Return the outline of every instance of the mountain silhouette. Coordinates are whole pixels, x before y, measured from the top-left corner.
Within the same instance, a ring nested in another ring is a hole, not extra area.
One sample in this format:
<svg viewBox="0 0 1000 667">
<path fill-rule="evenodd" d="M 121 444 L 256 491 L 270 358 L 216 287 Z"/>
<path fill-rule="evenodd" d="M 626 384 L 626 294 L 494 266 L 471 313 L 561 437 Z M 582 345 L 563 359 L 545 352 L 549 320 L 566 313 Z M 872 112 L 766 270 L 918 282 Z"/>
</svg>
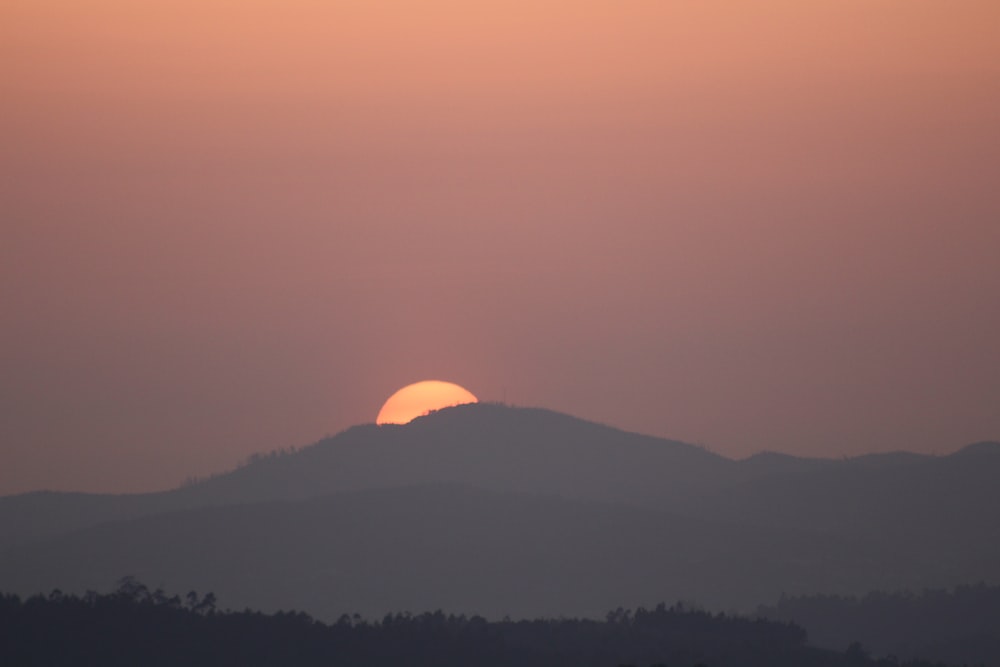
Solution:
<svg viewBox="0 0 1000 667">
<path fill-rule="evenodd" d="M 426 483 L 457 483 L 510 492 L 529 492 L 657 507 L 685 502 L 695 491 L 737 479 L 735 462 L 684 443 L 630 433 L 543 409 L 513 408 L 490 404 L 469 404 L 436 412 L 404 425 L 359 425 L 288 455 L 261 458 L 232 472 L 168 492 L 123 495 L 32 493 L 0 499 L 0 547 L 116 519 L 132 518 L 160 512 L 211 505 L 301 499 L 330 493 Z"/>
<path fill-rule="evenodd" d="M 354 611 L 370 614 L 441 607 L 458 612 L 522 615 L 599 614 L 609 608 L 688 598 L 721 608 L 749 609 L 785 594 L 860 594 L 873 589 L 921 589 L 1000 579 L 1000 443 L 980 443 L 943 458 L 899 453 L 842 460 L 806 459 L 767 453 L 737 462 L 688 444 L 630 433 L 546 410 L 475 404 L 441 410 L 402 426 L 358 426 L 293 453 L 263 457 L 229 473 L 168 492 L 114 496 L 42 493 L 0 498 L 0 588 L 26 594 L 55 587 L 68 591 L 103 590 L 125 574 L 176 590 L 213 590 L 235 605 L 265 609 L 298 608 L 328 618 Z"/>
</svg>

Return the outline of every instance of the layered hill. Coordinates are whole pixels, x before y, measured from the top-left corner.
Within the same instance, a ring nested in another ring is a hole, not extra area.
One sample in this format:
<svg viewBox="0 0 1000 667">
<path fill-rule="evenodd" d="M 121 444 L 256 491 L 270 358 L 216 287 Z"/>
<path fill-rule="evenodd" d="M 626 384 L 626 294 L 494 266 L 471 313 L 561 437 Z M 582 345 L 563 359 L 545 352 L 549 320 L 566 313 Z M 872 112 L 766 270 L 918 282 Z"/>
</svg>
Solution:
<svg viewBox="0 0 1000 667">
<path fill-rule="evenodd" d="M 232 603 L 264 609 L 299 608 L 327 618 L 355 610 L 367 614 L 435 608 L 494 615 L 599 614 L 609 608 L 688 598 L 718 607 L 750 609 L 783 593 L 863 593 L 872 589 L 921 589 L 1000 579 L 1000 444 L 981 443 L 944 458 L 899 454 L 833 461 L 764 454 L 737 462 L 687 444 L 624 432 L 550 411 L 479 404 L 443 410 L 402 426 L 359 426 L 294 453 L 263 458 L 230 473 L 170 492 L 137 495 L 29 494 L 0 499 L 0 589 L 28 593 L 52 588 L 105 590 L 124 574 L 175 590 L 213 590 Z"/>
<path fill-rule="evenodd" d="M 338 492 L 428 483 L 460 483 L 499 491 L 553 494 L 573 498 L 625 503 L 650 507 L 669 507 L 685 503 L 699 492 L 737 481 L 736 463 L 688 444 L 630 433 L 545 410 L 477 404 L 442 410 L 405 425 L 359 425 L 289 455 L 263 457 L 232 472 L 164 493 L 117 495 L 34 493 L 0 499 L 0 547 L 99 523 L 105 520 L 131 518 L 166 511 L 212 505 L 301 499 Z"/>
<path fill-rule="evenodd" d="M 65 591 L 102 590 L 125 573 L 166 590 L 211 590 L 237 608 L 304 609 L 325 619 L 356 611 L 374 618 L 391 611 L 442 609 L 500 617 L 558 616 L 569 613 L 597 617 L 629 600 L 648 605 L 664 599 L 696 599 L 706 604 L 751 607 L 777 590 L 798 590 L 807 579 L 826 590 L 873 556 L 836 540 L 794 532 L 723 525 L 651 510 L 567 500 L 549 496 L 513 495 L 449 485 L 422 486 L 343 493 L 303 500 L 223 506 L 182 511 L 105 524 L 7 551 L 0 561 L 0 588 L 30 591 L 57 587 Z"/>
</svg>

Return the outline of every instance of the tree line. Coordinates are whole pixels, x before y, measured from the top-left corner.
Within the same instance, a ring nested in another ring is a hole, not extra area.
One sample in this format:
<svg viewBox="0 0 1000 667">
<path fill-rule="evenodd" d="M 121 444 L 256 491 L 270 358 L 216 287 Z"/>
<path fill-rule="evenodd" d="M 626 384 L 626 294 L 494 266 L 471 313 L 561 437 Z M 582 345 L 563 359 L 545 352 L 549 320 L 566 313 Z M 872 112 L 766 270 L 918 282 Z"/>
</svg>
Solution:
<svg viewBox="0 0 1000 667">
<path fill-rule="evenodd" d="M 114 592 L 105 594 L 65 595 L 59 592 L 25 598 L 0 593 L 0 664 L 16 667 L 86 665 L 206 666 L 383 667 L 405 665 L 418 667 L 616 667 L 623 665 L 666 667 L 857 667 L 905 664 L 911 667 L 926 667 L 931 663 L 872 660 L 857 646 L 842 652 L 809 647 L 804 630 L 790 623 L 720 614 L 662 604 L 653 609 L 614 610 L 602 621 L 582 619 L 488 620 L 478 616 L 452 615 L 440 611 L 417 614 L 393 613 L 375 621 L 346 615 L 333 623 L 322 623 L 301 612 L 266 613 L 219 609 L 214 594 L 181 596 L 150 589 L 133 579 L 124 579 Z"/>
</svg>

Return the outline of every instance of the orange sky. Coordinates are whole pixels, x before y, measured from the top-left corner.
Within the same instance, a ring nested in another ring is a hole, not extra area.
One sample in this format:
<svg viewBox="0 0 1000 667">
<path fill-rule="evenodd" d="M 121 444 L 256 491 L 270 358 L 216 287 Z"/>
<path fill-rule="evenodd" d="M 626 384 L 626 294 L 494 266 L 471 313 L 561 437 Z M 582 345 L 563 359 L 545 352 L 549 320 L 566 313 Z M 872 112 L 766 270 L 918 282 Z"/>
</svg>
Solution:
<svg viewBox="0 0 1000 667">
<path fill-rule="evenodd" d="M 545 406 L 634 430 L 695 441 L 733 457 L 764 449 L 833 456 L 899 448 L 945 452 L 977 439 L 1000 438 L 1000 193 L 1000 5 L 994 2 L 432 2 L 7 0 L 0 8 L 0 311 L 3 315 L 0 352 L 0 494 L 38 488 L 117 490 L 160 488 L 230 466 L 255 451 L 306 443 L 355 423 L 371 421 L 385 397 L 411 381 L 432 377 L 458 382 L 484 399 Z"/>
</svg>

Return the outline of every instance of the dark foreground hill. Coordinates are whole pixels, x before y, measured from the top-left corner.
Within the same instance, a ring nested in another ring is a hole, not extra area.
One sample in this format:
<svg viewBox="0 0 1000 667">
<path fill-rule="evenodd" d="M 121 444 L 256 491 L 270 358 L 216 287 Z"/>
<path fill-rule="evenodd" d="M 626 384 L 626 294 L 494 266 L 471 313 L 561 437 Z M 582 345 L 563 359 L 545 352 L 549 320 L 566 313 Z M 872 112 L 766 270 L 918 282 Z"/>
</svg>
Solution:
<svg viewBox="0 0 1000 667">
<path fill-rule="evenodd" d="M 26 601 L 0 594 L 0 663 L 7 665 L 59 667 L 92 664 L 103 665 L 198 666 L 394 667 L 398 665 L 446 667 L 611 667 L 624 664 L 720 667 L 862 667 L 899 662 L 875 663 L 856 647 L 843 653 L 804 646 L 805 632 L 792 625 L 657 606 L 653 611 L 612 612 L 604 622 L 574 619 L 490 622 L 485 619 L 436 613 L 388 615 L 376 623 L 345 617 L 329 626 L 300 613 L 216 612 L 212 596 L 189 595 L 185 602 L 128 580 L 114 595 L 32 597 Z"/>
<path fill-rule="evenodd" d="M 0 498 L 0 588 L 28 594 L 58 586 L 70 591 L 106 590 L 111 581 L 130 573 L 178 589 L 205 588 L 219 591 L 232 601 L 268 610 L 292 606 L 329 618 L 345 611 L 379 612 L 437 606 L 456 612 L 592 615 L 610 607 L 685 598 L 722 608 L 751 609 L 784 593 L 862 594 L 870 590 L 939 588 L 981 581 L 1000 581 L 1000 444 L 983 443 L 944 457 L 891 454 L 835 461 L 764 455 L 737 462 L 684 443 L 633 434 L 544 410 L 478 404 L 443 410 L 402 426 L 359 426 L 291 454 L 263 457 L 228 474 L 165 493 L 116 496 L 44 493 Z"/>
</svg>

